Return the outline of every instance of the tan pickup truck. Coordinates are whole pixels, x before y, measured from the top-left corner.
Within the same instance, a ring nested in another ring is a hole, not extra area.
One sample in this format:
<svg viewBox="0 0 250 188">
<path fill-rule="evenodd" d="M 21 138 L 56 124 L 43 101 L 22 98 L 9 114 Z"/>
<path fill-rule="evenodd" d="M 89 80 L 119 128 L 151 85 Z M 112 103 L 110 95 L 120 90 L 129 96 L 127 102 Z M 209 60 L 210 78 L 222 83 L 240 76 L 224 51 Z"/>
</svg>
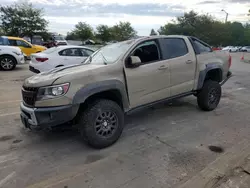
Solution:
<svg viewBox="0 0 250 188">
<path fill-rule="evenodd" d="M 48 129 L 67 124 L 77 126 L 85 141 L 93 147 L 98 148 L 103 148 L 111 145 L 117 141 L 123 131 L 124 125 L 124 115 L 138 109 L 174 99 L 192 95 L 197 97 L 198 105 L 202 110 L 209 111 L 215 109 L 219 103 L 221 96 L 221 85 L 224 84 L 231 75 L 229 69 L 231 65 L 231 57 L 228 52 L 220 51 L 213 52 L 209 45 L 194 37 L 182 36 L 177 35 L 175 36 L 162 36 L 144 37 L 112 44 L 103 47 L 90 56 L 83 64 L 57 68 L 50 71 L 38 74 L 25 80 L 22 90 L 23 100 L 21 104 L 21 118 L 25 127 L 32 129 Z"/>
</svg>

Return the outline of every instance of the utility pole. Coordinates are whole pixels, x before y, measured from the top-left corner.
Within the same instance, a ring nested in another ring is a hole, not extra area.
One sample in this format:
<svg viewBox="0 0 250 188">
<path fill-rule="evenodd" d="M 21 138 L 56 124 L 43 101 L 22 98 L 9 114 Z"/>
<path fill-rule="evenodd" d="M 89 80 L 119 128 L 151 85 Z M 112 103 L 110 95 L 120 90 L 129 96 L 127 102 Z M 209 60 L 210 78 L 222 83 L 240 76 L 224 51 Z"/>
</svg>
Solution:
<svg viewBox="0 0 250 188">
<path fill-rule="evenodd" d="M 225 23 L 227 23 L 228 17 L 229 14 L 228 14 L 224 9 L 220 10 L 226 13 L 226 16 Z"/>
</svg>

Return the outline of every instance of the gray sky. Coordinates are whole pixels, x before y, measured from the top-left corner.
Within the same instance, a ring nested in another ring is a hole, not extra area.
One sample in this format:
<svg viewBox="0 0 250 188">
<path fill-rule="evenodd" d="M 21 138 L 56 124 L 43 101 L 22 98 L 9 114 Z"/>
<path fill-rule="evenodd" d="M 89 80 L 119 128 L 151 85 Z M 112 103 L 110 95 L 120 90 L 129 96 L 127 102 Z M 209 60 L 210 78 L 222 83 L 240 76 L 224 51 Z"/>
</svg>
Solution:
<svg viewBox="0 0 250 188">
<path fill-rule="evenodd" d="M 212 0 L 160 0 L 148 1 L 151 3 L 145 3 L 145 0 L 102 0 L 32 0 L 32 2 L 36 7 L 43 8 L 45 12 L 45 16 L 50 22 L 49 27 L 50 31 L 65 34 L 73 29 L 75 24 L 80 21 L 86 22 L 95 28 L 96 25 L 101 24 L 106 24 L 111 26 L 121 21 L 130 21 L 133 27 L 137 30 L 139 35 L 148 35 L 153 27 L 156 31 L 160 26 L 169 22 L 177 16 L 181 16 L 186 11 L 194 10 L 200 13 L 208 13 L 214 16 L 219 20 L 223 21 L 225 18 L 225 13 L 220 10 L 225 9 L 229 14 L 229 21 L 238 21 L 245 22 L 248 20 L 247 13 L 250 8 L 250 0 L 222 0 L 218 1 Z M 18 0 L 0 0 L 0 4 L 9 4 Z"/>
</svg>

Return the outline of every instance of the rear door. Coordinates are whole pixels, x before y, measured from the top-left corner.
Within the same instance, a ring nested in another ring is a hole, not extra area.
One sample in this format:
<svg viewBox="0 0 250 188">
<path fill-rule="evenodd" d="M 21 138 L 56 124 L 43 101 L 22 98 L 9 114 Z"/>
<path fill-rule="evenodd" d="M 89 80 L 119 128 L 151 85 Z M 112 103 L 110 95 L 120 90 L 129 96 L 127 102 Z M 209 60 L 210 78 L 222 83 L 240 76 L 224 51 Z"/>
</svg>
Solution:
<svg viewBox="0 0 250 188">
<path fill-rule="evenodd" d="M 150 103 L 159 100 L 169 97 L 170 75 L 169 67 L 169 63 L 163 60 L 161 54 L 158 42 L 158 40 L 147 40 L 149 41 L 144 41 L 140 43 L 134 48 L 130 52 L 129 56 L 137 56 L 141 59 L 142 63 L 139 67 L 130 67 L 125 63 L 125 71 L 127 84 L 128 94 L 130 102 L 130 106 L 131 108 Z"/>
<path fill-rule="evenodd" d="M 180 38 L 176 37 L 174 38 L 168 37 L 170 38 L 161 38 L 160 41 L 163 57 L 165 61 L 169 63 L 170 67 L 170 96 L 173 96 L 191 91 L 193 89 L 195 76 L 196 66 L 196 57 L 193 49 L 191 45 L 191 44 L 186 37 L 184 38 L 180 37 Z"/>
<path fill-rule="evenodd" d="M 190 41 L 192 42 L 196 55 L 197 63 L 197 70 L 196 75 L 197 73 L 196 79 L 194 85 L 194 90 L 199 89 L 203 86 L 202 85 L 198 85 L 199 73 L 200 68 L 202 71 L 204 68 L 205 67 L 200 67 L 198 66 L 203 66 L 211 63 L 218 62 L 218 59 L 215 54 L 216 54 L 216 50 L 214 53 L 212 50 L 210 46 L 202 41 L 194 37 L 190 37 Z"/>
</svg>

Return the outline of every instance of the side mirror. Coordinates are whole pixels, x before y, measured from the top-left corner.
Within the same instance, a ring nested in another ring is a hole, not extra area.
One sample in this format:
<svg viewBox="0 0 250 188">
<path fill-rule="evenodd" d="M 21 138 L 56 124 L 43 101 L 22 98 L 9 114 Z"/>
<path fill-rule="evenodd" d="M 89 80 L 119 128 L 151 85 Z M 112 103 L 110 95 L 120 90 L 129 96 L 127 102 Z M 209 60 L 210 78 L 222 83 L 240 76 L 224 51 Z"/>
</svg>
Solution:
<svg viewBox="0 0 250 188">
<path fill-rule="evenodd" d="M 130 56 L 128 59 L 128 66 L 132 68 L 133 67 L 139 67 L 141 64 L 141 59 L 137 56 Z"/>
</svg>

